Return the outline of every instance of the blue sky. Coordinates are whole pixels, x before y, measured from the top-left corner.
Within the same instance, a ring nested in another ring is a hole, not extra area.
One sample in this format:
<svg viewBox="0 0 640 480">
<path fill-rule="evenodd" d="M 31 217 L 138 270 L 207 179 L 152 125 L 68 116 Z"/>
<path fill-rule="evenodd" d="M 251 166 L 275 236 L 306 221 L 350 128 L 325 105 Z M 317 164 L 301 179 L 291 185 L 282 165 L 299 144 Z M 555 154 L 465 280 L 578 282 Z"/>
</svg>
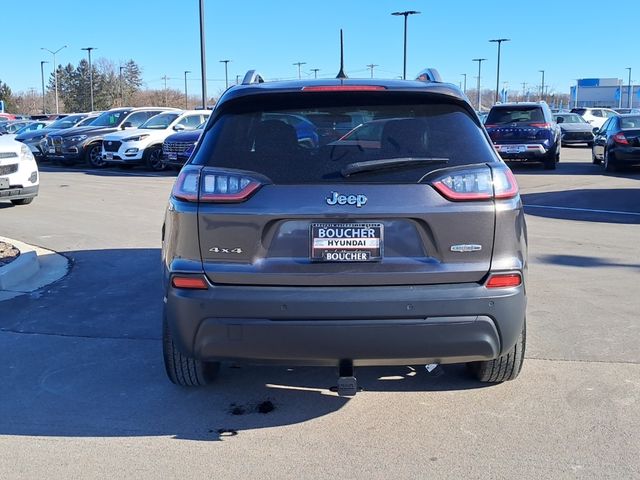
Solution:
<svg viewBox="0 0 640 480">
<path fill-rule="evenodd" d="M 218 60 L 229 59 L 229 80 L 255 67 L 267 78 L 297 78 L 296 61 L 304 62 L 303 75 L 312 76 L 310 68 L 319 68 L 318 77 L 334 77 L 338 69 L 339 28 L 344 28 L 346 73 L 351 77 L 368 77 L 367 64 L 378 64 L 374 71 L 376 77 L 396 77 L 402 74 L 403 18 L 389 15 L 396 10 L 418 10 L 423 13 L 409 18 L 407 76 L 411 76 L 426 66 L 437 67 L 446 82 L 459 83 L 464 72 L 470 88 L 476 84 L 477 65 L 471 58 L 483 57 L 482 88 L 495 88 L 497 47 L 487 40 L 503 37 L 512 39 L 502 46 L 501 81 L 508 81 L 510 90 L 522 90 L 522 82 L 538 86 L 542 77 L 538 70 L 545 70 L 545 83 L 557 91 L 567 93 L 575 78 L 608 77 L 627 78 L 626 67 L 632 67 L 634 80 L 640 80 L 640 46 L 636 26 L 640 16 L 640 0 L 619 0 L 610 4 L 588 0 L 537 0 L 533 2 L 477 1 L 438 2 L 422 0 L 323 0 L 312 2 L 281 0 L 254 0 L 232 1 L 206 0 L 206 37 L 209 93 L 214 95 L 224 87 L 224 66 Z M 0 50 L 0 78 L 17 91 L 40 88 L 40 60 L 53 60 L 40 46 L 53 50 L 68 45 L 57 57 L 58 63 L 77 62 L 85 54 L 80 47 L 97 47 L 92 58 L 106 57 L 116 62 L 133 58 L 141 65 L 146 87 L 163 88 L 162 75 L 168 75 L 168 86 L 182 90 L 185 70 L 190 70 L 189 90 L 193 93 L 199 92 L 199 70 L 198 0 L 31 0 L 24 2 L 1 0 L 3 46 Z"/>
</svg>

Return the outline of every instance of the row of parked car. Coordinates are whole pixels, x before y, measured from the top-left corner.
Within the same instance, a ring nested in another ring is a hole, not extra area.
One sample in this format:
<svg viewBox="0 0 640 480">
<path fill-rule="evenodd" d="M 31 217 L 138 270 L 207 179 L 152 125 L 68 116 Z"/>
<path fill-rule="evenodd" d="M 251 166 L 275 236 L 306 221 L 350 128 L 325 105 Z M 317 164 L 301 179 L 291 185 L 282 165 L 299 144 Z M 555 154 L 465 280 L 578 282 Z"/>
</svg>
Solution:
<svg viewBox="0 0 640 480">
<path fill-rule="evenodd" d="M 171 166 L 181 166 L 189 157 L 210 114 L 210 110 L 186 110 L 158 107 L 121 107 L 102 112 L 79 113 L 66 115 L 54 121 L 32 121 L 20 120 L 3 122 L 3 128 L 18 141 L 27 145 L 36 159 L 40 161 L 52 161 L 67 166 L 82 163 L 94 168 L 116 165 L 126 168 L 136 165 L 143 165 L 152 170 L 159 171 Z M 23 125 L 14 125 L 22 121 Z"/>
<path fill-rule="evenodd" d="M 531 161 L 541 162 L 545 169 L 555 169 L 560 160 L 561 149 L 563 145 L 583 144 L 592 149 L 592 160 L 594 164 L 602 164 L 607 172 L 615 171 L 620 167 L 640 164 L 640 110 L 636 109 L 576 108 L 570 111 L 552 112 L 545 102 L 526 102 L 524 103 L 507 103 L 494 105 L 483 120 L 487 131 L 498 153 L 506 160 Z"/>
</svg>

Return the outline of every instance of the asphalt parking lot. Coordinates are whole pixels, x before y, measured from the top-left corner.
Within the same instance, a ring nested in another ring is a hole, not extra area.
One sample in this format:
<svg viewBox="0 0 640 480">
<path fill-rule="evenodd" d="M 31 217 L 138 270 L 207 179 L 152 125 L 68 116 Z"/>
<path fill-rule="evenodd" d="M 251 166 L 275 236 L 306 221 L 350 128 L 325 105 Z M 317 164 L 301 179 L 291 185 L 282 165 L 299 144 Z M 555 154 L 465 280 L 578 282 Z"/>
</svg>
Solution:
<svg viewBox="0 0 640 480">
<path fill-rule="evenodd" d="M 224 366 L 219 381 L 209 388 L 186 391 L 169 383 L 163 370 L 160 339 L 160 229 L 173 175 L 43 167 L 40 196 L 30 206 L 16 207 L 0 202 L 0 234 L 61 252 L 73 262 L 67 277 L 37 292 L 0 303 L 0 413 L 0 478 L 175 478 L 407 478 L 640 478 L 640 335 L 638 281 L 640 270 L 640 169 L 608 175 L 592 163 L 588 148 L 563 148 L 561 166 L 551 173 L 536 165 L 514 166 L 526 208 L 530 247 L 527 361 L 517 381 L 489 387 L 468 379 L 462 366 L 444 366 L 429 374 L 423 367 L 362 368 L 355 371 L 364 390 L 352 399 L 338 397 L 329 390 L 337 378 L 333 369 Z"/>
</svg>

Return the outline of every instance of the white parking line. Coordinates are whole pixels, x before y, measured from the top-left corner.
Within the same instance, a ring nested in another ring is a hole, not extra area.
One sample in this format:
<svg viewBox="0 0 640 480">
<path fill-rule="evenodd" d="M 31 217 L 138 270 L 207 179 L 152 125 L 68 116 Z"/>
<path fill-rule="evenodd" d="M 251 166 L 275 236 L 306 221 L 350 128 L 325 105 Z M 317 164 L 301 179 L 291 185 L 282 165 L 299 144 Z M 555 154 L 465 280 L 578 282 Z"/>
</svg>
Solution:
<svg viewBox="0 0 640 480">
<path fill-rule="evenodd" d="M 570 207 L 549 206 L 543 205 L 535 205 L 525 204 L 524 207 L 527 208 L 538 208 L 559 210 L 578 211 L 582 212 L 599 213 L 612 214 L 617 215 L 621 215 L 640 216 L 640 212 L 634 212 L 616 211 L 595 209 L 591 209 Z"/>
</svg>

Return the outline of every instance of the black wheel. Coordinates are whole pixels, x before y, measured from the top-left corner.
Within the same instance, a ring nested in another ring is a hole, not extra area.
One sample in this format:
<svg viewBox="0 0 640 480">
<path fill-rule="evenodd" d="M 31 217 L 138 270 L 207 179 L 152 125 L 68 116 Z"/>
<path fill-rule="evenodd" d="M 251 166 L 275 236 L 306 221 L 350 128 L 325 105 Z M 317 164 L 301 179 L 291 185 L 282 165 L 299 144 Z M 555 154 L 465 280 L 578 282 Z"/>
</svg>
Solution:
<svg viewBox="0 0 640 480">
<path fill-rule="evenodd" d="M 34 197 L 29 197 L 31 198 L 27 198 L 21 199 L 11 200 L 11 203 L 14 205 L 26 205 L 32 203 L 34 199 Z"/>
<path fill-rule="evenodd" d="M 178 350 L 173 342 L 170 330 L 167 323 L 166 318 L 163 318 L 163 353 L 164 363 L 167 375 L 172 383 L 182 386 L 203 386 L 211 383 L 218 373 L 220 366 L 220 362 L 206 362 L 200 361 L 185 355 L 179 350 Z"/>
<path fill-rule="evenodd" d="M 557 161 L 559 161 L 559 151 L 552 151 L 554 152 L 550 152 L 544 157 L 543 161 L 543 165 L 545 170 L 555 170 L 556 168 Z"/>
<path fill-rule="evenodd" d="M 524 359 L 526 344 L 526 319 L 521 332 L 521 333 L 514 347 L 507 353 L 493 360 L 474 362 L 470 362 L 468 366 L 473 375 L 481 382 L 494 383 L 498 383 L 515 379 L 520 374 Z"/>
<path fill-rule="evenodd" d="M 85 158 L 86 162 L 90 167 L 95 168 L 104 168 L 107 164 L 102 158 L 102 147 L 101 143 L 93 143 L 86 148 Z"/>
<path fill-rule="evenodd" d="M 147 148 L 144 155 L 146 165 L 150 170 L 155 171 L 162 171 L 166 169 L 166 165 L 162 161 L 162 147 L 158 146 Z"/>
<path fill-rule="evenodd" d="M 603 164 L 604 162 L 604 170 L 607 172 L 616 172 L 617 170 L 617 166 L 611 161 L 616 159 L 615 158 L 614 156 L 612 159 L 612 155 L 607 151 L 609 150 L 605 150 Z"/>
</svg>

